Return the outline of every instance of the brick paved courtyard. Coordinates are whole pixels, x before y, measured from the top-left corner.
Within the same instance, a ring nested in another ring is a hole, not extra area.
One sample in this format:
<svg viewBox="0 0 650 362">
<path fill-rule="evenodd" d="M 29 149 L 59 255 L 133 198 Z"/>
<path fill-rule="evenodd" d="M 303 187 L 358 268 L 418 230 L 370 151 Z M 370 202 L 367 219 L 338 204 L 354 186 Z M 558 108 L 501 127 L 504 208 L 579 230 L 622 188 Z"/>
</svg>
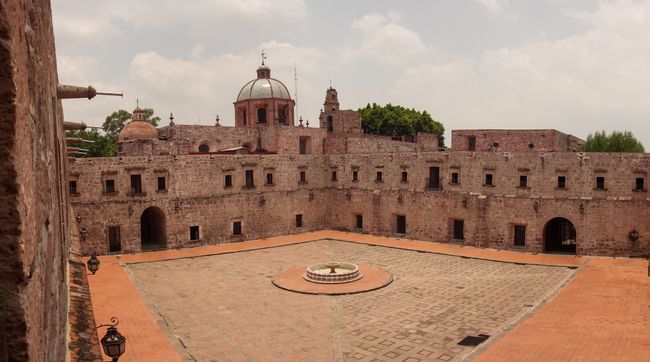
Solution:
<svg viewBox="0 0 650 362">
<path fill-rule="evenodd" d="M 124 266 L 145 300 L 181 356 L 186 360 L 212 361 L 271 360 L 395 360 L 404 361 L 461 359 L 471 353 L 474 348 L 458 346 L 457 342 L 467 335 L 487 334 L 494 335 L 512 328 L 511 324 L 534 309 L 549 295 L 557 290 L 575 272 L 569 268 L 511 264 L 329 240 L 237 253 L 134 264 Z M 392 273 L 396 280 L 385 288 L 362 294 L 339 296 L 306 295 L 281 290 L 270 283 L 274 275 L 293 267 L 331 260 L 376 265 Z"/>
</svg>

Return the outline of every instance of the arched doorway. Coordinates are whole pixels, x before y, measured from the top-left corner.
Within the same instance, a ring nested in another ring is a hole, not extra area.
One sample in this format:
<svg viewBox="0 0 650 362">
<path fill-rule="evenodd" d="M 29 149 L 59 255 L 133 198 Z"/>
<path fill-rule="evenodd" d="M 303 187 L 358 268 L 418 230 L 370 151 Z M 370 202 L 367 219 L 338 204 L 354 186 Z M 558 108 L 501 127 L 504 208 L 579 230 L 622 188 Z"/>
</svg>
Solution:
<svg viewBox="0 0 650 362">
<path fill-rule="evenodd" d="M 330 132 L 334 131 L 333 130 L 333 119 L 331 115 L 328 115 L 326 121 L 327 130 Z"/>
<path fill-rule="evenodd" d="M 550 252 L 575 254 L 576 252 L 576 231 L 574 225 L 568 220 L 564 218 L 559 217 L 551 219 L 547 222 L 544 228 L 544 252 Z"/>
<path fill-rule="evenodd" d="M 141 249 L 146 250 L 157 249 L 166 247 L 166 225 L 164 212 L 159 207 L 149 207 L 142 213 L 141 220 Z"/>
</svg>

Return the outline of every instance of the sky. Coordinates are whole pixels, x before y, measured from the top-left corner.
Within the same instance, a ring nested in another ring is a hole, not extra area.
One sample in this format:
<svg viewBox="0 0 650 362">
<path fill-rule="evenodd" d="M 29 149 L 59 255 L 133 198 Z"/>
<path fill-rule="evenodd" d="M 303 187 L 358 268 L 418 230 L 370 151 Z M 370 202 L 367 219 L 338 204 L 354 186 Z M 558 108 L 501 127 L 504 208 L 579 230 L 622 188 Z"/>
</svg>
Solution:
<svg viewBox="0 0 650 362">
<path fill-rule="evenodd" d="M 109 1 L 53 0 L 52 5 L 59 80 L 63 84 L 92 85 L 99 91 L 124 92 L 124 97 L 101 97 L 64 101 L 65 119 L 100 126 L 108 114 L 119 109 L 133 110 L 137 98 L 141 107 L 153 108 L 165 126 L 172 111 L 177 124 L 213 124 L 218 114 L 223 125 L 234 125 L 234 102 L 241 87 L 256 76 L 255 70 L 261 63 L 260 53 L 264 51 L 273 76 L 286 84 L 297 104 L 296 113 L 315 126 L 329 85 L 337 89 L 342 109 L 356 109 L 369 103 L 394 104 L 426 111 L 445 126 L 447 140 L 452 129 L 500 128 L 523 129 L 553 128 L 583 138 L 595 131 L 630 130 L 650 150 L 650 0 L 597 1 L 593 0 L 401 0 L 335 0 L 321 1 L 299 0 L 113 0 Z"/>
</svg>

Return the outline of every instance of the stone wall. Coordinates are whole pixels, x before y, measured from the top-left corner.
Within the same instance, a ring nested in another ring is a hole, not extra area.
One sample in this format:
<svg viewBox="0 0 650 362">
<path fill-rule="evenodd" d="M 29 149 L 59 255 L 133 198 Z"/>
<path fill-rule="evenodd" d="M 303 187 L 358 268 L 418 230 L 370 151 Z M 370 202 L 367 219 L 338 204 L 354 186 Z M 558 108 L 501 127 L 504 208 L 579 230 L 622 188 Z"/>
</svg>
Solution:
<svg viewBox="0 0 650 362">
<path fill-rule="evenodd" d="M 66 279 L 69 242 L 67 226 L 69 222 L 64 185 L 66 174 L 61 104 L 56 97 L 57 77 L 50 8 L 48 0 L 30 1 L 3 1 L 0 5 L 0 123 L 0 203 L 2 207 L 0 214 L 0 361 L 64 361 L 66 357 L 66 322 L 68 290 Z"/>
<path fill-rule="evenodd" d="M 526 244 L 519 249 L 544 252 L 543 237 L 545 224 L 552 218 L 563 217 L 571 221 L 577 230 L 578 254 L 642 255 L 649 244 L 647 176 L 650 167 L 650 154 L 626 154 L 550 152 L 513 152 L 506 155 L 493 152 L 432 152 L 413 150 L 409 152 L 379 152 L 383 144 L 418 145 L 393 141 L 374 141 L 373 152 L 319 155 L 200 155 L 90 159 L 79 160 L 72 167 L 71 177 L 76 178 L 80 194 L 73 197 L 72 203 L 90 233 L 83 252 L 107 252 L 107 227 L 118 224 L 123 230 L 123 251 L 139 250 L 140 216 L 147 207 L 156 206 L 163 210 L 168 220 L 169 247 L 175 247 L 234 241 L 322 228 L 355 229 L 357 215 L 363 215 L 364 231 L 379 234 L 395 234 L 396 215 L 407 216 L 407 236 L 419 239 L 446 242 L 452 239 L 453 220 L 464 220 L 465 244 L 486 247 L 513 248 L 513 225 L 526 225 Z M 130 177 L 134 172 L 143 176 L 143 195 L 128 196 Z M 102 195 L 102 182 L 107 177 L 114 178 L 118 194 Z M 245 236 L 232 237 L 232 221 L 243 221 Z M 167 176 L 168 191 L 156 192 L 156 176 Z M 192 224 L 200 227 L 202 238 L 196 241 L 189 241 L 189 228 Z M 253 170 L 255 188 L 246 187 L 245 170 Z M 304 227 L 295 228 L 295 214 L 304 214 Z M 642 236 L 633 243 L 626 237 L 634 229 Z M 370 144 L 371 138 L 344 138 L 349 143 L 359 141 Z M 231 175 L 232 187 L 224 188 L 224 175 Z M 267 172 L 273 174 L 273 185 L 264 185 Z M 439 182 L 431 183 L 432 168 L 438 171 Z M 564 187 L 558 187 L 558 177 L 564 177 Z M 486 183 L 486 174 L 492 175 L 492 185 Z M 305 173 L 305 182 L 300 183 L 300 171 Z M 597 178 L 603 178 L 603 188 L 598 187 Z M 643 186 L 637 190 L 637 179 L 643 180 Z"/>
<path fill-rule="evenodd" d="M 363 215 L 364 231 L 377 234 L 396 234 L 396 215 L 406 215 L 408 237 L 443 242 L 451 241 L 453 220 L 465 220 L 465 244 L 487 247 L 513 248 L 513 225 L 526 225 L 526 245 L 521 249 L 540 252 L 544 250 L 543 240 L 544 226 L 554 217 L 564 217 L 573 223 L 577 232 L 577 254 L 627 255 L 643 256 L 648 252 L 650 204 L 647 193 L 647 172 L 650 167 L 650 154 L 615 154 L 597 153 L 585 155 L 570 153 L 513 153 L 507 158 L 493 152 L 423 152 L 415 154 L 342 155 L 330 158 L 330 166 L 337 169 L 339 177 L 330 199 L 338 212 L 329 214 L 330 227 L 340 229 L 354 229 L 356 214 Z M 429 188 L 430 167 L 439 168 L 440 181 L 439 188 Z M 629 240 L 628 235 L 632 230 L 637 230 L 642 237 L 636 241 Z M 596 177 L 605 177 L 604 189 L 596 188 Z M 485 173 L 493 174 L 493 186 L 485 185 Z M 565 176 L 566 187 L 558 189 L 558 175 Z M 636 178 L 644 179 L 644 188 L 636 190 Z M 527 187 L 519 187 L 522 174 L 526 176 Z M 458 184 L 452 183 L 452 173 L 459 173 Z M 407 172 L 407 182 L 402 181 L 402 172 Z M 353 181 L 351 174 L 356 171 L 358 181 Z M 377 172 L 381 172 L 381 182 L 377 178 Z"/>
<path fill-rule="evenodd" d="M 328 193 L 324 189 L 327 171 L 323 156 L 303 155 L 186 155 L 174 156 L 106 158 L 80 159 L 71 166 L 71 177 L 77 181 L 79 194 L 71 197 L 71 202 L 77 215 L 83 220 L 80 226 L 86 229 L 88 237 L 82 243 L 84 253 L 108 253 L 108 227 L 120 226 L 123 252 L 140 250 L 140 234 L 141 216 L 148 207 L 156 207 L 162 210 L 165 216 L 167 236 L 167 247 L 179 247 L 227 242 L 327 228 L 326 207 Z M 142 195 L 132 195 L 130 181 L 133 174 L 142 175 Z M 232 232 L 233 221 L 241 221 L 243 236 L 234 236 Z M 116 193 L 107 194 L 104 189 L 106 179 L 114 180 Z M 190 240 L 190 226 L 199 226 L 200 240 Z M 254 187 L 247 187 L 245 174 L 247 170 L 253 171 Z M 165 177 L 167 190 L 158 190 L 157 177 Z M 295 227 L 295 214 L 303 214 L 303 227 Z M 232 186 L 225 186 L 225 176 L 230 174 Z M 272 174 L 272 184 L 267 184 L 267 174 Z M 304 182 L 300 178 L 301 171 L 305 173 Z"/>
<path fill-rule="evenodd" d="M 578 151 L 582 141 L 574 136 L 565 134 L 556 130 L 516 130 L 452 130 L 452 150 L 457 151 L 469 151 L 469 138 L 474 136 L 475 142 L 475 151 L 530 152 L 539 152 L 566 151 L 573 152 Z"/>
</svg>

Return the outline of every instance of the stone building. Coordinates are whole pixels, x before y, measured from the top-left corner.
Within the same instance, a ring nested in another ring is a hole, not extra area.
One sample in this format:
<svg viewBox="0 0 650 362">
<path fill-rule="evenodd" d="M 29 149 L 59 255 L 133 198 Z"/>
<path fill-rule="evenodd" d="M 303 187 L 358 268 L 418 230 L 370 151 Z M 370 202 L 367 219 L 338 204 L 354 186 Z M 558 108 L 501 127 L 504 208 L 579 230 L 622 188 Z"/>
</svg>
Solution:
<svg viewBox="0 0 650 362">
<path fill-rule="evenodd" d="M 362 134 L 359 112 L 341 109 L 336 89 L 327 89 L 317 129 L 293 122 L 293 102 L 284 84 L 270 77 L 270 68 L 263 64 L 257 71 L 257 78 L 243 86 L 235 102 L 235 127 L 170 124 L 159 129 L 143 125 L 138 109 L 119 137 L 119 157 L 77 159 L 70 169 L 70 197 L 75 213 L 82 218 L 85 235 L 82 245 L 83 253 L 119 253 L 230 242 L 329 228 L 469 245 L 537 252 L 641 256 L 648 253 L 650 232 L 647 181 L 650 157 L 646 154 L 579 153 L 581 139 L 553 130 L 472 130 L 452 131 L 452 149 L 438 149 L 437 135 L 429 134 L 395 138 Z"/>
</svg>

